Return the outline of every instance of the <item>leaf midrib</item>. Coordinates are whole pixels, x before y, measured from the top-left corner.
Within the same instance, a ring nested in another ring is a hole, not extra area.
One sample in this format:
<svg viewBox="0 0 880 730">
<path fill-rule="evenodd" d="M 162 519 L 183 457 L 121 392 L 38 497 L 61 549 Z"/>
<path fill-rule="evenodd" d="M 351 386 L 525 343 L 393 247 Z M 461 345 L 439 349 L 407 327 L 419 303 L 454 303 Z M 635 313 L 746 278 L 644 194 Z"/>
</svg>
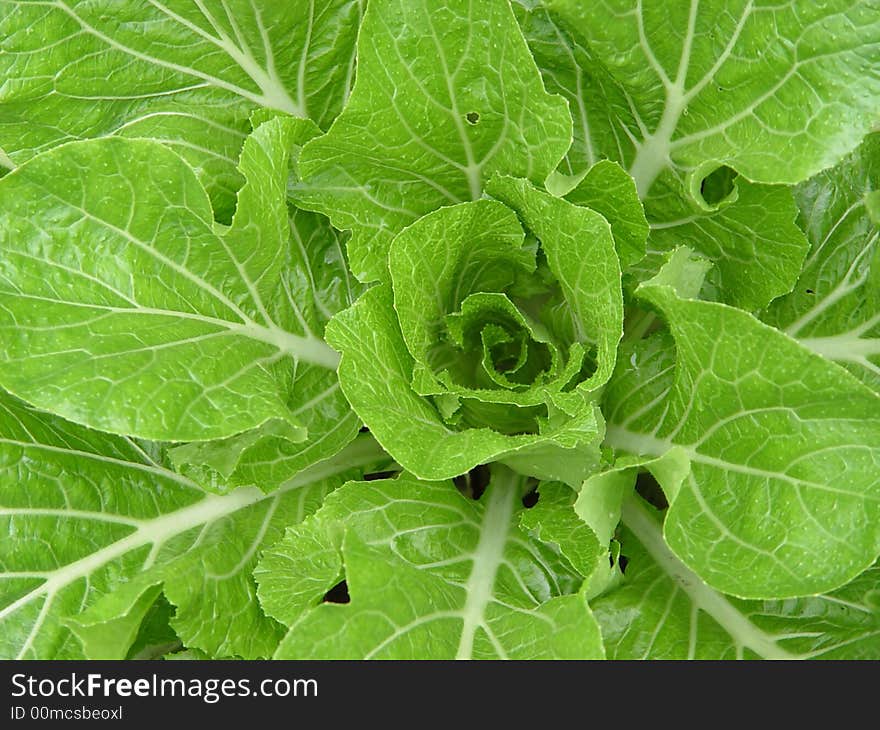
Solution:
<svg viewBox="0 0 880 730">
<path fill-rule="evenodd" d="M 230 47 L 231 39 L 216 39 L 205 33 L 200 34 L 227 54 L 245 73 L 263 93 L 255 94 L 237 85 L 193 68 L 155 57 L 125 45 L 107 35 L 88 23 L 62 0 L 56 0 L 50 4 L 60 9 L 70 17 L 88 34 L 93 36 L 112 48 L 146 63 L 156 65 L 189 76 L 201 79 L 210 85 L 227 91 L 258 105 L 279 109 L 297 117 L 305 117 L 305 112 L 290 96 L 278 77 L 270 73 L 270 69 L 261 69 L 250 53 L 245 54 Z M 150 4 L 161 11 L 166 10 L 160 4 L 150 0 Z M 261 21 L 257 18 L 262 33 L 264 29 Z M 173 19 L 180 23 L 180 18 L 169 15 Z"/>
<path fill-rule="evenodd" d="M 127 230 L 91 213 L 81 206 L 72 203 L 40 183 L 30 181 L 39 189 L 62 204 L 77 212 L 85 218 L 121 237 L 150 257 L 172 270 L 212 297 L 243 321 L 239 323 L 202 314 L 143 307 L 138 303 L 136 308 L 116 307 L 86 303 L 72 302 L 16 293 L 17 298 L 41 299 L 55 303 L 92 308 L 118 313 L 134 314 L 141 313 L 192 319 L 223 328 L 275 347 L 283 354 L 335 371 L 339 363 L 339 355 L 322 340 L 313 336 L 302 337 L 280 327 L 266 315 L 268 326 L 258 324 L 227 296 L 196 273 L 161 253 L 150 242 L 142 241 Z M 238 261 L 232 258 L 246 288 L 253 296 L 253 285 L 242 271 Z M 222 236 L 212 233 L 224 246 Z M 54 261 L 46 261 L 51 267 Z M 77 275 L 81 272 L 70 272 Z"/>
<path fill-rule="evenodd" d="M 37 621 L 45 620 L 47 606 L 59 591 L 128 553 L 148 545 L 152 546 L 148 560 L 170 539 L 202 525 L 207 525 L 241 510 L 267 500 L 275 500 L 292 490 L 374 462 L 384 453 L 372 439 L 360 438 L 334 457 L 318 463 L 299 473 L 273 492 L 265 493 L 255 487 L 243 487 L 225 495 L 208 494 L 197 502 L 148 520 L 130 520 L 129 524 L 135 529 L 132 533 L 78 560 L 43 574 L 44 582 L 0 610 L 0 621 L 15 613 L 18 609 L 45 595 L 46 601 Z M 40 627 L 35 626 L 31 633 L 31 638 Z M 168 477 L 178 476 L 168 470 Z"/>
<path fill-rule="evenodd" d="M 499 477 L 489 493 L 480 527 L 480 537 L 472 555 L 472 568 L 465 585 L 466 599 L 461 615 L 464 621 L 455 659 L 472 659 L 476 631 L 486 623 L 485 611 L 493 599 L 497 573 L 504 560 L 504 554 L 510 531 L 518 480 L 512 472 L 505 470 L 503 479 Z"/>
<path fill-rule="evenodd" d="M 764 659 L 793 659 L 798 657 L 781 648 L 778 644 L 779 640 L 766 633 L 756 626 L 724 596 L 708 586 L 676 557 L 665 543 L 660 526 L 637 496 L 633 496 L 624 503 L 621 520 L 636 537 L 654 561 L 687 596 L 698 610 L 702 610 L 729 634 L 738 647 L 746 647 Z"/>
</svg>

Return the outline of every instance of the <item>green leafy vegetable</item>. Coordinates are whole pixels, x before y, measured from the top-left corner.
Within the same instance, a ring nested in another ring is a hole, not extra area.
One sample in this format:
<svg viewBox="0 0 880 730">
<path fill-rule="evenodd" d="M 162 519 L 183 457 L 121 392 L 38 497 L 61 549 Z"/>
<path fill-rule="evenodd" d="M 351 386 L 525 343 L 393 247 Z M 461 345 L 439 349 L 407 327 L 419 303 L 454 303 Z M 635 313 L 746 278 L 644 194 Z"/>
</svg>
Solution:
<svg viewBox="0 0 880 730">
<path fill-rule="evenodd" d="M 315 510 L 324 495 L 360 468 L 383 460 L 371 441 L 357 442 L 333 459 L 305 470 L 269 495 L 255 488 L 243 488 L 222 496 L 205 494 L 197 484 L 170 469 L 155 446 L 124 437 L 101 434 L 33 411 L 9 396 L 3 396 L 0 413 L 0 521 L 7 538 L 0 548 L 0 652 L 8 657 L 107 658 L 125 656 L 160 589 L 177 610 L 171 625 L 185 645 L 219 656 L 235 655 L 247 658 L 270 655 L 282 635 L 279 625 L 267 617 L 253 599 L 255 589 L 252 572 L 261 548 L 280 538 L 284 528 Z M 219 624 L 211 618 L 220 604 L 228 611 L 228 621 Z"/>
<path fill-rule="evenodd" d="M 607 444 L 630 453 L 661 456 L 674 447 L 681 448 L 691 464 L 684 481 L 661 480 L 670 505 L 663 534 L 675 552 L 706 581 L 725 592 L 748 597 L 784 597 L 812 594 L 838 587 L 871 565 L 880 553 L 880 398 L 846 373 L 745 313 L 721 304 L 684 299 L 667 282 L 670 267 L 691 265 L 680 255 L 651 283 L 638 291 L 667 318 L 676 346 L 668 347 L 668 339 L 634 351 L 606 392 Z M 644 367 L 651 386 L 638 389 Z"/>
<path fill-rule="evenodd" d="M 414 659 L 430 655 L 439 658 L 602 658 L 603 652 L 598 629 L 582 595 L 576 592 L 584 577 L 545 544 L 530 538 L 516 526 L 523 479 L 501 466 L 479 503 L 469 502 L 449 483 L 423 483 L 403 475 L 394 481 L 350 483 L 329 498 L 314 518 L 291 530 L 263 559 L 257 574 L 265 610 L 292 628 L 276 654 L 280 658 L 387 658 Z M 351 604 L 318 603 L 329 587 L 346 576 Z M 584 525 L 587 539 L 582 548 L 589 551 L 596 542 Z"/>
<path fill-rule="evenodd" d="M 514 465 L 522 470 L 579 484 L 598 458 L 599 423 L 590 394 L 606 382 L 613 369 L 616 346 L 622 331 L 620 273 L 609 226 L 600 215 L 539 191 L 526 182 L 501 177 L 489 185 L 493 193 L 512 204 L 541 238 L 540 250 L 524 246 L 524 233 L 512 210 L 496 202 L 478 201 L 440 209 L 407 228 L 392 241 L 389 263 L 393 291 L 385 284 L 368 291 L 355 306 L 337 316 L 328 329 L 329 341 L 344 354 L 339 371 L 343 391 L 371 431 L 402 466 L 423 479 L 450 478 L 486 461 L 517 454 Z M 422 250 L 424 240 L 442 240 L 444 245 L 429 251 Z M 568 234 L 571 230 L 585 231 L 582 239 Z M 551 462 L 566 458 L 568 468 Z"/>
<path fill-rule="evenodd" d="M 0 0 L 0 532 L 0 659 L 593 659 L 880 659 L 880 5 L 877 0 L 771 3 L 764 0 L 466 0 L 302 0 Z"/>
<path fill-rule="evenodd" d="M 804 229 L 810 238 L 811 251 L 793 292 L 773 303 L 763 318 L 814 351 L 841 364 L 876 391 L 880 393 L 880 242 L 877 217 L 871 215 L 871 200 L 880 184 L 880 133 L 867 136 L 863 145 L 839 166 L 821 174 L 800 186 L 796 192 Z"/>
<path fill-rule="evenodd" d="M 29 0 L 4 0 L 0 5 L 0 76 L 11 81 L 0 93 L 0 147 L 14 166 L 47 149 L 72 140 L 112 135 L 161 139 L 193 165 L 212 198 L 218 217 L 224 220 L 234 209 L 234 193 L 243 181 L 235 169 L 253 110 L 267 108 L 310 119 L 326 128 L 345 104 L 354 72 L 354 43 L 362 7 L 360 0 L 336 0 L 287 4 L 241 0 L 160 1 L 74 0 L 52 3 Z"/>
<path fill-rule="evenodd" d="M 478 3 L 455 0 L 439 6 L 427 1 L 378 0 L 370 3 L 359 36 L 357 80 L 349 103 L 328 134 L 307 145 L 302 157 L 303 184 L 294 196 L 301 205 L 328 214 L 336 227 L 353 230 L 350 246 L 352 269 L 363 280 L 385 279 L 385 261 L 391 237 L 413 221 L 438 207 L 479 198 L 489 177 L 496 172 L 524 176 L 540 184 L 554 169 L 570 144 L 571 122 L 562 99 L 547 94 L 506 0 L 488 0 Z"/>
</svg>

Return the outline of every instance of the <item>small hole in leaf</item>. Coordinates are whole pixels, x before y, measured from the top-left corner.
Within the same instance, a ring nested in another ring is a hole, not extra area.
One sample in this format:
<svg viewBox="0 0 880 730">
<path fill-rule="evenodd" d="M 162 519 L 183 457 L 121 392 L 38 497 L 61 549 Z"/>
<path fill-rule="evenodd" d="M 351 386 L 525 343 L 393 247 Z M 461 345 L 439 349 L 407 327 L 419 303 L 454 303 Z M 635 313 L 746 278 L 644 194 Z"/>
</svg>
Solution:
<svg viewBox="0 0 880 730">
<path fill-rule="evenodd" d="M 381 471 L 379 472 L 375 472 L 364 475 L 363 480 L 368 481 L 378 480 L 392 478 L 398 473 L 394 471 Z"/>
<path fill-rule="evenodd" d="M 700 193 L 706 203 L 713 206 L 718 204 L 728 197 L 733 192 L 734 186 L 734 182 L 738 174 L 736 171 L 726 166 L 721 166 L 713 171 L 702 180 L 700 187 Z"/>
<path fill-rule="evenodd" d="M 471 499 L 477 500 L 481 497 L 489 483 L 490 479 L 490 471 L 487 465 L 479 465 L 467 473 L 453 479 L 454 483 L 461 493 L 465 496 Z"/>
<path fill-rule="evenodd" d="M 369 428 L 368 427 L 364 425 L 359 429 L 359 433 L 367 433 L 369 432 Z"/>
<path fill-rule="evenodd" d="M 466 113 L 465 117 L 468 123 L 472 125 L 476 125 L 480 120 L 480 116 L 478 112 L 473 111 Z"/>
<path fill-rule="evenodd" d="M 811 295 L 815 293 L 813 289 L 808 288 L 805 290 L 807 294 L 811 294 Z"/>
<path fill-rule="evenodd" d="M 635 488 L 637 493 L 650 504 L 660 510 L 665 510 L 668 506 L 668 502 L 664 493 L 661 487 L 651 473 L 643 472 L 638 475 Z"/>
<path fill-rule="evenodd" d="M 525 494 L 522 498 L 522 504 L 525 509 L 530 509 L 536 505 L 540 499 L 540 495 L 536 487 Z"/>
<path fill-rule="evenodd" d="M 346 581 L 342 580 L 328 591 L 321 601 L 325 603 L 347 604 L 351 601 Z"/>
</svg>

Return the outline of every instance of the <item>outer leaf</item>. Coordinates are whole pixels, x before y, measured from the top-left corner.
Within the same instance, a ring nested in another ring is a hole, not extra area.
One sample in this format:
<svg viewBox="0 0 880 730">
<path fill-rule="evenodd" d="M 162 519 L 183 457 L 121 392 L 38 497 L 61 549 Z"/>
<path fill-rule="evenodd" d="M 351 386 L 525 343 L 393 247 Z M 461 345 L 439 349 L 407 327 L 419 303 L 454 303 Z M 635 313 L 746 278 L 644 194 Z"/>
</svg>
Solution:
<svg viewBox="0 0 880 730">
<path fill-rule="evenodd" d="M 637 276 L 645 280 L 658 270 L 665 256 L 678 246 L 685 245 L 701 252 L 717 265 L 708 278 L 715 299 L 752 311 L 761 309 L 775 298 L 792 291 L 808 249 L 808 241 L 795 223 L 797 209 L 790 189 L 785 187 L 753 184 L 739 176 L 735 181 L 729 198 L 707 210 L 691 200 L 679 182 L 668 176 L 659 180 L 645 206 L 652 223 L 648 257 L 638 266 Z"/>
<path fill-rule="evenodd" d="M 651 277 L 665 253 L 684 242 L 718 262 L 716 297 L 726 302 L 755 311 L 792 289 L 808 244 L 793 224 L 795 212 L 788 190 L 752 182 L 795 182 L 832 163 L 856 144 L 870 124 L 879 86 L 876 71 L 864 61 L 876 52 L 878 34 L 864 5 L 843 1 L 806 10 L 747 1 L 734 3 L 700 0 L 671 9 L 664 3 L 622 1 L 587 4 L 564 0 L 548 3 L 565 21 L 539 7 L 522 14 L 524 29 L 549 89 L 566 96 L 575 119 L 575 142 L 567 157 L 566 172 L 580 175 L 599 158 L 608 157 L 626 166 L 637 182 L 653 230 L 649 249 L 659 255 L 647 259 L 637 272 L 640 281 Z M 711 173 L 726 164 L 742 173 L 723 203 L 710 196 Z M 860 77 L 852 85 L 848 74 Z"/>
<path fill-rule="evenodd" d="M 601 626 L 609 656 L 618 659 L 687 659 L 778 658 L 874 659 L 880 650 L 880 606 L 877 601 L 878 569 L 874 567 L 832 594 L 780 601 L 743 601 L 717 593 L 679 561 L 663 542 L 659 523 L 651 508 L 635 500 L 626 503 L 622 550 L 628 559 L 624 581 L 615 589 L 591 602 Z"/>
<path fill-rule="evenodd" d="M 571 122 L 563 100 L 547 94 L 506 0 L 456 0 L 439 5 L 422 1 L 378 0 L 370 3 L 359 34 L 357 79 L 349 103 L 328 134 L 306 146 L 300 162 L 304 183 L 293 192 L 298 203 L 327 214 L 337 228 L 353 230 L 349 246 L 353 272 L 363 281 L 385 278 L 385 261 L 391 237 L 417 218 L 444 205 L 480 198 L 485 180 L 497 171 L 542 182 L 557 165 L 571 142 Z"/>
<path fill-rule="evenodd" d="M 248 178 L 231 228 L 214 228 L 209 199 L 189 166 L 176 154 L 153 142 L 111 138 L 65 145 L 42 155 L 0 180 L 0 241 L 6 254 L 0 265 L 0 323 L 4 353 L 0 381 L 8 390 L 41 407 L 102 430 L 167 440 L 195 440 L 228 436 L 279 417 L 297 425 L 286 403 L 297 360 L 332 370 L 338 359 L 298 315 L 297 303 L 286 296 L 281 274 L 289 262 L 285 191 L 289 148 L 298 135 L 310 133 L 305 125 L 278 118 L 261 125 L 245 147 L 240 168 Z"/>
<path fill-rule="evenodd" d="M 838 362 L 876 391 L 880 393 L 880 242 L 879 222 L 871 217 L 870 202 L 880 184 L 880 133 L 867 136 L 864 144 L 836 168 L 822 173 L 797 188 L 796 196 L 801 215 L 801 224 L 809 237 L 811 250 L 795 290 L 788 296 L 772 305 L 762 318 L 821 355 Z"/>
<path fill-rule="evenodd" d="M 670 505 L 663 532 L 674 552 L 708 583 L 724 592 L 747 597 L 782 597 L 824 592 L 838 588 L 873 563 L 880 551 L 880 399 L 845 372 L 745 313 L 720 304 L 680 299 L 668 285 L 643 286 L 639 292 L 665 315 L 675 339 L 675 379 L 671 380 L 672 351 L 658 348 L 635 354 L 626 366 L 622 366 L 606 392 L 607 444 L 631 453 L 658 456 L 677 446 L 690 458 L 691 472 L 680 488 L 664 483 Z"/>
<path fill-rule="evenodd" d="M 254 485 L 267 492 L 273 490 L 299 471 L 338 452 L 354 439 L 361 424 L 342 393 L 334 373 L 324 368 L 302 368 L 289 402 L 290 412 L 306 430 L 309 439 L 302 441 L 291 437 L 287 422 L 273 420 L 257 428 L 229 438 L 203 442 L 194 442 L 171 449 L 168 456 L 176 469 L 212 492 L 225 493 L 240 486 Z"/>
<path fill-rule="evenodd" d="M 254 600 L 255 587 L 250 573 L 263 546 L 280 538 L 282 528 L 304 518 L 351 470 L 381 458 L 373 445 L 357 442 L 335 461 L 325 462 L 289 481 L 270 497 L 255 488 L 239 489 L 225 496 L 206 495 L 194 483 L 167 468 L 139 444 L 124 438 L 102 434 L 35 412 L 4 394 L 0 403 L 0 521 L 4 534 L 17 536 L 0 544 L 0 656 L 28 658 L 104 658 L 125 654 L 160 583 L 177 612 L 172 625 L 186 645 L 216 655 L 267 656 L 280 638 L 279 625 L 264 616 Z M 100 638 L 102 629 L 120 640 L 111 647 Z M 71 625 L 86 641 L 87 655 L 71 631 Z"/>
<path fill-rule="evenodd" d="M 325 128 L 339 112 L 348 94 L 354 63 L 354 44 L 362 3 L 358 0 L 331 0 L 327 2 L 276 3 L 264 0 L 153 0 L 149 2 L 70 0 L 55 3 L 27 0 L 4 0 L 0 5 L 0 77 L 8 80 L 0 94 L 0 144 L 14 166 L 45 150 L 67 141 L 110 135 L 158 138 L 170 144 L 196 169 L 221 217 L 226 218 L 234 208 L 234 192 L 242 183 L 235 166 L 254 108 L 266 107 L 312 119 Z"/>
<path fill-rule="evenodd" d="M 567 100 L 573 120 L 573 143 L 560 167 L 560 172 L 579 179 L 587 169 L 607 158 L 628 164 L 632 156 L 634 131 L 637 127 L 633 114 L 633 103 L 626 90 L 612 75 L 580 35 L 571 31 L 557 18 L 550 14 L 543 3 L 520 0 L 520 3 L 512 3 L 522 30 L 548 91 L 562 96 Z"/>
<path fill-rule="evenodd" d="M 670 165 L 681 170 L 701 170 L 700 178 L 720 164 L 730 165 L 752 181 L 768 183 L 796 183 L 831 165 L 855 147 L 876 121 L 876 102 L 880 94 L 880 75 L 873 61 L 880 49 L 880 8 L 875 1 L 834 0 L 823 4 L 780 4 L 764 0 L 697 0 L 672 6 L 662 2 L 551 0 L 547 2 L 605 63 L 612 74 L 625 85 L 638 128 L 632 130 L 634 154 L 629 169 L 644 196 L 660 172 Z"/>
<path fill-rule="evenodd" d="M 304 427 L 308 435 L 306 442 L 292 439 L 284 422 L 273 420 L 256 429 L 229 438 L 206 442 L 194 442 L 171 450 L 170 455 L 175 467 L 213 491 L 225 492 L 238 486 L 255 485 L 268 492 L 306 467 L 337 452 L 355 437 L 360 423 L 341 391 L 335 372 L 323 367 L 299 362 L 296 371 L 295 386 L 287 399 L 290 415 Z M 293 210 L 291 216 L 291 265 L 282 280 L 287 298 L 303 325 L 318 336 L 322 336 L 326 322 L 335 313 L 352 304 L 363 288 L 350 274 L 344 257 L 342 236 L 331 228 L 325 217 L 307 211 Z"/>
<path fill-rule="evenodd" d="M 582 579 L 548 547 L 529 538 L 515 526 L 521 479 L 506 470 L 496 477 L 479 502 L 467 500 L 449 483 L 423 483 L 405 475 L 397 480 L 347 484 L 313 520 L 287 535 L 264 559 L 259 573 L 260 593 L 267 611 L 293 624 L 276 657 L 282 658 L 436 658 L 598 658 L 603 655 L 598 632 L 583 597 L 574 593 Z M 293 584 L 292 594 L 301 596 L 303 583 L 290 568 L 304 566 L 313 576 L 319 566 L 305 558 L 314 542 L 303 542 L 305 527 L 334 546 L 341 560 L 321 564 L 330 581 L 337 580 L 341 562 L 352 601 L 349 605 L 317 604 L 323 594 L 323 585 L 312 595 L 311 606 L 298 620 L 292 617 L 284 586 Z"/>
</svg>

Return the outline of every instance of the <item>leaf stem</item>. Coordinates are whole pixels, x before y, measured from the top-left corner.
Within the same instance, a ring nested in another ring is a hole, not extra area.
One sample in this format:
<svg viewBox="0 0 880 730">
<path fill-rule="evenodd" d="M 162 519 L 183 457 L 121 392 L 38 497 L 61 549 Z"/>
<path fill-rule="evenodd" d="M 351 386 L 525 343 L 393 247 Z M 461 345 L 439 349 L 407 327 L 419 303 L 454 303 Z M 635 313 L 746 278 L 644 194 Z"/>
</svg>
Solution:
<svg viewBox="0 0 880 730">
<path fill-rule="evenodd" d="M 0 149 L 0 168 L 5 168 L 11 171 L 15 169 L 15 165 L 6 153 L 1 147 Z"/>
<path fill-rule="evenodd" d="M 638 310 L 630 319 L 630 326 L 625 328 L 625 334 L 621 344 L 631 343 L 643 339 L 657 319 L 656 314 L 651 311 L 644 311 Z"/>
<path fill-rule="evenodd" d="M 624 503 L 622 513 L 622 522 L 636 537 L 649 554 L 689 598 L 698 610 L 702 610 L 723 628 L 739 646 L 747 648 L 765 659 L 793 659 L 797 657 L 779 647 L 776 640 L 753 624 L 727 597 L 711 588 L 673 553 L 663 538 L 661 526 L 641 498 L 633 493 Z"/>
<path fill-rule="evenodd" d="M 526 478 L 497 462 L 490 467 L 492 476 L 489 487 L 483 497 L 485 503 L 479 539 L 472 557 L 472 568 L 465 587 L 467 599 L 462 612 L 464 623 L 455 659 L 472 659 L 476 631 L 485 624 L 487 607 L 493 598 L 497 573 L 504 560 L 504 552 L 506 547 L 516 500 L 520 498 L 520 492 Z"/>
</svg>

